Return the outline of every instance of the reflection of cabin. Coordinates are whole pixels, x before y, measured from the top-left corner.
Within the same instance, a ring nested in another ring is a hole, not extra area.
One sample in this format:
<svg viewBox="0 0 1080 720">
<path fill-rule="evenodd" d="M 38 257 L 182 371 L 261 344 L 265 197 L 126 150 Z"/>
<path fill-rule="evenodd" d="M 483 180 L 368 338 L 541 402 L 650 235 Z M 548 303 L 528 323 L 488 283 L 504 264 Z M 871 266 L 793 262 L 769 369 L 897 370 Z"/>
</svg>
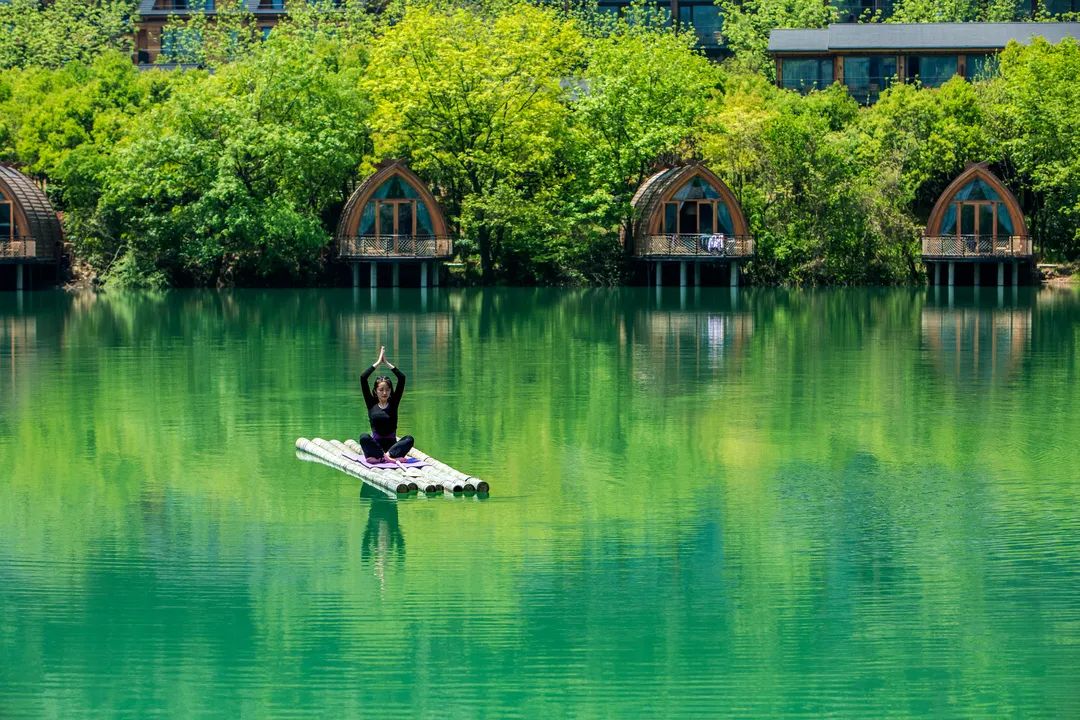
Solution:
<svg viewBox="0 0 1080 720">
<path fill-rule="evenodd" d="M 1019 370 L 1031 343 L 1033 310 L 1031 306 L 1001 307 L 961 307 L 955 308 L 927 306 L 922 309 L 921 326 L 922 338 L 939 373 L 962 383 L 977 381 L 995 381 L 1007 379 Z"/>
<path fill-rule="evenodd" d="M 15 288 L 21 290 L 24 285 L 24 273 L 33 273 L 34 267 L 55 266 L 62 237 L 61 225 L 46 195 L 31 179 L 10 166 L 0 165 L 0 265 L 15 265 Z"/>
<path fill-rule="evenodd" d="M 395 161 L 384 165 L 355 190 L 343 210 L 336 234 L 339 257 L 351 265 L 354 287 L 359 285 L 360 263 L 369 263 L 371 287 L 378 287 L 378 269 L 381 264 L 392 267 L 392 286 L 399 285 L 399 271 L 402 265 L 419 266 L 420 286 L 428 285 L 429 264 L 433 265 L 432 281 L 435 286 L 439 283 L 439 261 L 451 257 L 452 246 L 444 216 L 434 197 L 423 182 L 402 163 Z"/>
<path fill-rule="evenodd" d="M 634 258 L 653 263 L 657 286 L 662 284 L 664 262 L 675 261 L 679 263 L 681 287 L 687 285 L 687 268 L 690 263 L 694 268 L 694 285 L 700 284 L 700 271 L 703 264 L 728 266 L 731 286 L 738 285 L 739 265 L 753 256 L 754 245 L 741 209 L 730 189 L 708 169 L 697 163 L 663 170 L 649 177 L 639 188 L 632 201 L 635 217 L 629 250 Z"/>
<path fill-rule="evenodd" d="M 986 265 L 997 266 L 996 283 L 1000 286 L 1006 284 L 1006 266 L 1011 266 L 1011 285 L 1020 284 L 1022 265 L 1029 268 L 1033 260 L 1032 244 L 1020 206 L 1015 197 L 983 163 L 971 166 L 947 187 L 938 200 L 930 216 L 922 243 L 922 257 L 930 272 L 931 283 L 954 285 L 958 282 L 957 273 L 962 267 L 963 281 L 970 277 L 973 285 L 980 286 Z"/>
</svg>

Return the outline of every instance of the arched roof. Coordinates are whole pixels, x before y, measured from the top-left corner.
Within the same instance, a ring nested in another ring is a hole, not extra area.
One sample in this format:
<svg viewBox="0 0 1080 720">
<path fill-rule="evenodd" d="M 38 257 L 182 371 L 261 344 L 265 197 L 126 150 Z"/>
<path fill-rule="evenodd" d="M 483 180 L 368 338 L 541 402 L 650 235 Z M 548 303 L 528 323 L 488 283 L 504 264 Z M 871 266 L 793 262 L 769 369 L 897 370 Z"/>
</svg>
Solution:
<svg viewBox="0 0 1080 720">
<path fill-rule="evenodd" d="M 748 227 L 739 203 L 727 185 L 706 167 L 696 163 L 660 170 L 645 180 L 640 186 L 632 199 L 632 205 L 635 211 L 634 233 L 636 237 L 659 234 L 663 215 L 663 206 L 681 187 L 698 175 L 719 192 L 731 215 L 735 235 L 749 235 Z"/>
<path fill-rule="evenodd" d="M 379 169 L 356 188 L 344 207 L 337 227 L 336 236 L 338 240 L 357 235 L 362 212 L 365 205 L 379 187 L 386 181 L 396 175 L 415 190 L 427 206 L 432 222 L 433 235 L 444 236 L 448 234 L 446 221 L 440 206 L 424 182 L 402 162 L 396 160 L 385 162 Z"/>
<path fill-rule="evenodd" d="M 987 183 L 999 196 L 1007 208 L 1014 227 L 1020 230 L 1016 235 L 1027 236 L 1028 231 L 1022 210 L 1015 196 L 989 169 L 985 162 L 971 165 L 954 180 L 941 194 L 932 211 L 927 224 L 926 235 L 930 237 L 939 236 L 942 223 L 946 212 L 958 192 L 975 179 L 980 179 Z"/>
<path fill-rule="evenodd" d="M 9 165 L 0 164 L 0 191 L 12 202 L 15 224 L 22 238 L 37 241 L 37 256 L 51 256 L 57 243 L 62 242 L 62 228 L 52 205 L 42 190 L 28 177 Z"/>
</svg>

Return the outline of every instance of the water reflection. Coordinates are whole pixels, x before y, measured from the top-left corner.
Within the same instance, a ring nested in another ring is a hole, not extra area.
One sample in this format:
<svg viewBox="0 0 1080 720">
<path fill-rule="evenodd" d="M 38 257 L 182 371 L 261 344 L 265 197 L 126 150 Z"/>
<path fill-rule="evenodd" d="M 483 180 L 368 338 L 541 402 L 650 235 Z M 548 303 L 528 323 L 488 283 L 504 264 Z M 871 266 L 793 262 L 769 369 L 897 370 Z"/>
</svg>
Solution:
<svg viewBox="0 0 1080 720">
<path fill-rule="evenodd" d="M 359 497 L 366 499 L 369 506 L 368 517 L 361 544 L 361 559 L 364 565 L 370 568 L 379 585 L 380 591 L 385 591 L 386 575 L 389 566 L 402 567 L 405 559 L 405 540 L 401 530 L 398 514 L 399 505 L 397 501 L 388 498 L 378 491 L 363 483 Z"/>
<path fill-rule="evenodd" d="M 960 382 L 995 382 L 1007 380 L 1015 376 L 1030 353 L 1037 295 L 1031 292 L 1011 293 L 1008 301 L 991 292 L 982 293 L 978 288 L 958 288 L 958 292 L 942 293 L 931 290 L 921 313 L 921 333 L 924 345 L 929 351 L 935 367 L 940 374 Z"/>
</svg>

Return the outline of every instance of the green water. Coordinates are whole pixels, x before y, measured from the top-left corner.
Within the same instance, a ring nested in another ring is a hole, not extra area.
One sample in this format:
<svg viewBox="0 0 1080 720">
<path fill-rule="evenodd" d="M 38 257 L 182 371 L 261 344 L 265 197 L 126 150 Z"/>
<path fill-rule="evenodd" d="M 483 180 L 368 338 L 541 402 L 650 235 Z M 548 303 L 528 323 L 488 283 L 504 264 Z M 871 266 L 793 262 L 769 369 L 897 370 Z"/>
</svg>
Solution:
<svg viewBox="0 0 1080 720">
<path fill-rule="evenodd" d="M 955 717 L 1077 718 L 1080 714 L 1080 301 L 1077 290 L 871 290 L 867 291 L 677 290 L 449 290 L 192 292 L 147 296 L 0 294 L 0 718 L 33 717 Z M 357 378 L 382 345 L 410 377 L 400 429 L 415 435 L 419 447 L 492 483 L 491 498 L 380 499 L 340 472 L 296 459 L 295 437 L 353 437 L 364 428 Z"/>
</svg>

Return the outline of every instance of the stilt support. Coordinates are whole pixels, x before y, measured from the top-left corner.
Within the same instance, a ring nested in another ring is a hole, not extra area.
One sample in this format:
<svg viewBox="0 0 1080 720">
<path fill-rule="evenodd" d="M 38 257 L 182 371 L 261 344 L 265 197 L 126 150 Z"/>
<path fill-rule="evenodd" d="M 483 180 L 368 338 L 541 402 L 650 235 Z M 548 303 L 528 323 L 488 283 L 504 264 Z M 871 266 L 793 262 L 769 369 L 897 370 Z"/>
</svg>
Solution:
<svg viewBox="0 0 1080 720">
<path fill-rule="evenodd" d="M 420 287 L 426 288 L 428 284 L 428 263 L 424 260 L 421 264 Z"/>
<path fill-rule="evenodd" d="M 1012 281 L 1013 287 L 1017 287 L 1019 284 L 1019 269 L 1020 263 L 1015 261 L 1012 264 Z"/>
<path fill-rule="evenodd" d="M 655 283 L 656 287 L 662 287 L 662 262 L 658 261 L 655 264 Z"/>
<path fill-rule="evenodd" d="M 21 292 L 24 288 L 24 266 L 21 262 L 16 265 L 16 290 Z"/>
<path fill-rule="evenodd" d="M 700 263 L 694 263 L 693 282 L 695 287 L 699 287 L 701 283 L 700 282 L 700 270 L 701 266 Z"/>
<path fill-rule="evenodd" d="M 950 261 L 948 264 L 948 286 L 953 287 L 955 284 L 955 262 Z"/>
<path fill-rule="evenodd" d="M 999 262 L 997 269 L 997 284 L 999 287 L 1003 287 L 1005 283 L 1005 279 L 1004 270 L 1005 267 L 1004 262 Z"/>
<path fill-rule="evenodd" d="M 360 271 L 359 263 L 355 262 L 351 264 L 352 276 L 352 284 L 354 288 L 359 287 L 359 283 Z"/>
<path fill-rule="evenodd" d="M 680 287 L 686 287 L 688 283 L 687 282 L 688 275 L 687 274 L 687 261 L 680 261 Z"/>
<path fill-rule="evenodd" d="M 731 287 L 738 287 L 739 283 L 739 267 L 737 263 L 731 261 L 729 273 L 730 277 L 730 283 Z"/>
<path fill-rule="evenodd" d="M 392 266 L 392 287 L 399 287 L 399 276 L 400 264 L 395 262 Z"/>
<path fill-rule="evenodd" d="M 373 261 L 370 264 L 370 287 L 374 289 L 378 287 L 378 280 L 377 263 Z"/>
<path fill-rule="evenodd" d="M 974 287 L 979 287 L 981 284 L 981 275 L 982 263 L 975 263 L 973 266 L 973 283 Z"/>
<path fill-rule="evenodd" d="M 432 269 L 432 283 L 433 287 L 439 287 L 440 279 L 440 272 L 441 266 L 438 261 L 434 261 Z"/>
</svg>

